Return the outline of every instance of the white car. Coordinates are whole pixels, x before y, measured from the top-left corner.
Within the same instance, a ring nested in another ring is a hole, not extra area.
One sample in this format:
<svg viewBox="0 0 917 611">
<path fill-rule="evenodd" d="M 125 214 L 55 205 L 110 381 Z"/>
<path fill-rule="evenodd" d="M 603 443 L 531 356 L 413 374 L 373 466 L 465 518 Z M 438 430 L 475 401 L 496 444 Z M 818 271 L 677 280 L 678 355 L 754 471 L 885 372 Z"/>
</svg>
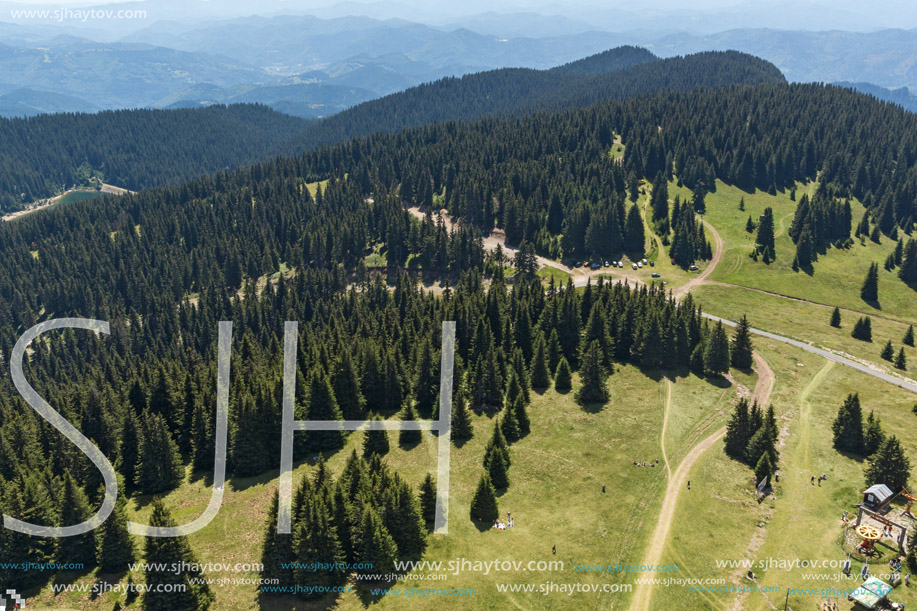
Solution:
<svg viewBox="0 0 917 611">
<path fill-rule="evenodd" d="M 637 264 L 636 263 L 632 263 L 632 266 L 633 270 L 637 270 L 638 268 Z"/>
<path fill-rule="evenodd" d="M 623 260 L 618 262 L 618 267 L 621 268 L 625 267 L 624 266 Z"/>
<path fill-rule="evenodd" d="M 642 268 L 643 267 L 643 263 L 642 262 L 638 262 L 637 265 L 638 268 Z"/>
<path fill-rule="evenodd" d="M 605 268 L 610 267 L 610 263 L 607 261 L 605 261 L 604 264 Z"/>
<path fill-rule="evenodd" d="M 642 262 L 643 265 L 647 265 L 647 260 L 648 259 L 644 258 L 643 257 Z"/>
</svg>

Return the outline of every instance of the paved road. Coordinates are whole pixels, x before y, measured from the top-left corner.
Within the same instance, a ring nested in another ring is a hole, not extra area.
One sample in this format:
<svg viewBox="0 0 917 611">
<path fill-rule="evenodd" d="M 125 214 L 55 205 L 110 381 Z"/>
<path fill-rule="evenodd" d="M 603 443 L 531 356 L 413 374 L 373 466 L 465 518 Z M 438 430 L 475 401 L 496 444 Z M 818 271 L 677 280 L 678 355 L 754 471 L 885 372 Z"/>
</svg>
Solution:
<svg viewBox="0 0 917 611">
<path fill-rule="evenodd" d="M 855 361 L 836 354 L 787 337 L 754 328 L 749 328 L 752 333 L 794 346 L 840 364 L 850 367 L 886 382 L 903 388 L 917 394 L 917 383 L 909 381 L 887 374 Z M 738 326 L 736 322 L 709 314 L 703 313 L 704 318 L 716 321 L 720 321 L 725 325 L 732 327 Z"/>
</svg>

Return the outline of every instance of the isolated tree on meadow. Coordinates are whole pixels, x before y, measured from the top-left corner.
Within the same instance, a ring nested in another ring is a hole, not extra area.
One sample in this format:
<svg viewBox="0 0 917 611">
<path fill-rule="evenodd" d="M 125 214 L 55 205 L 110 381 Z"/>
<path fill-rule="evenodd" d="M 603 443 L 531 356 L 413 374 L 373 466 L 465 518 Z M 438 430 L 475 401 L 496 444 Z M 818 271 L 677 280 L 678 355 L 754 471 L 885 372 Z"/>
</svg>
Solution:
<svg viewBox="0 0 917 611">
<path fill-rule="evenodd" d="M 499 516 L 499 511 L 497 503 L 495 490 L 488 474 L 484 473 L 481 477 L 471 502 L 470 512 L 470 516 L 473 521 L 484 523 L 493 523 Z"/>
<path fill-rule="evenodd" d="M 906 358 L 905 352 L 903 346 L 899 351 L 896 357 L 894 362 L 894 366 L 898 369 L 903 371 L 907 369 Z"/>
<path fill-rule="evenodd" d="M 835 307 L 831 315 L 830 324 L 832 327 L 839 328 L 841 327 L 841 313 L 839 307 Z"/>
<path fill-rule="evenodd" d="M 736 328 L 731 347 L 730 357 L 732 366 L 739 369 L 747 370 L 751 368 L 753 361 L 753 346 L 750 335 L 749 324 L 745 315 L 743 315 Z"/>
<path fill-rule="evenodd" d="M 881 359 L 888 361 L 892 361 L 894 357 L 895 353 L 892 345 L 891 340 L 888 340 L 883 349 L 880 355 Z"/>
<path fill-rule="evenodd" d="M 878 302 L 878 264 L 872 263 L 870 266 L 861 288 L 861 297 L 864 301 L 871 302 Z"/>
<path fill-rule="evenodd" d="M 857 320 L 852 330 L 851 335 L 854 338 L 862 341 L 871 342 L 872 338 L 871 321 L 870 317 L 862 317 Z"/>
<path fill-rule="evenodd" d="M 913 347 L 915 344 L 915 338 L 914 329 L 913 325 L 909 325 L 908 329 L 902 339 L 902 344 Z"/>
</svg>

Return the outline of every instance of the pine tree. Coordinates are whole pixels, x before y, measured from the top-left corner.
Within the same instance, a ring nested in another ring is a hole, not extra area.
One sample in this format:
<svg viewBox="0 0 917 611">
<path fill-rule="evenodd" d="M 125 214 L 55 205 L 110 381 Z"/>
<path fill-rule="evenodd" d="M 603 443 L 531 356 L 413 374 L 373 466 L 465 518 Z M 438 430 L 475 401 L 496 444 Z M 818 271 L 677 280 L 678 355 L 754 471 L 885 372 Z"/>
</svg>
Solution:
<svg viewBox="0 0 917 611">
<path fill-rule="evenodd" d="M 309 420 L 330 421 L 339 421 L 343 419 L 332 388 L 327 376 L 321 370 L 317 369 L 310 375 L 308 386 L 308 400 L 306 413 Z M 308 446 L 311 450 L 320 452 L 339 449 L 343 447 L 345 442 L 343 431 L 335 430 L 310 431 L 307 429 L 306 437 Z"/>
<path fill-rule="evenodd" d="M 549 387 L 551 382 L 546 353 L 546 345 L 543 334 L 539 333 L 535 342 L 533 358 L 531 364 L 531 383 L 533 388 L 544 389 Z"/>
<path fill-rule="evenodd" d="M 436 499 L 436 485 L 431 475 L 428 472 L 421 485 L 419 498 L 422 516 L 424 520 L 428 525 L 433 524 L 435 519 Z"/>
<path fill-rule="evenodd" d="M 753 221 L 751 216 L 749 214 L 749 216 L 746 223 L 745 229 L 746 233 L 752 233 L 755 231 L 756 227 L 755 223 Z"/>
<path fill-rule="evenodd" d="M 495 489 L 503 489 L 508 488 L 509 484 L 508 467 L 502 456 L 503 451 L 499 448 L 494 447 L 485 458 L 486 468 L 491 481 Z"/>
<path fill-rule="evenodd" d="M 376 511 L 367 504 L 363 509 L 360 529 L 361 533 L 361 546 L 359 554 L 359 562 L 368 564 L 371 568 L 366 571 L 366 575 L 377 573 L 382 574 L 388 574 L 394 570 L 398 552 L 397 545 L 389 532 L 385 527 Z"/>
<path fill-rule="evenodd" d="M 608 402 L 609 394 L 606 381 L 607 374 L 603 364 L 604 356 L 599 340 L 592 340 L 586 350 L 582 360 L 582 367 L 580 372 L 581 384 L 575 395 L 576 401 L 582 405 Z"/>
<path fill-rule="evenodd" d="M 899 278 L 908 284 L 913 285 L 917 280 L 917 239 L 911 238 L 904 249 L 904 253 L 901 265 L 898 272 Z"/>
<path fill-rule="evenodd" d="M 531 424 L 523 397 L 519 396 L 511 408 L 518 423 L 520 437 L 523 437 L 529 434 L 531 429 Z"/>
<path fill-rule="evenodd" d="M 455 392 L 452 410 L 452 421 L 450 431 L 450 436 L 453 441 L 460 440 L 467 440 L 473 438 L 473 426 L 467 409 L 465 403 L 464 392 L 460 389 Z"/>
<path fill-rule="evenodd" d="M 870 457 L 865 472 L 866 485 L 885 484 L 891 490 L 895 491 L 907 486 L 910 475 L 910 462 L 896 436 L 889 436 L 881 445 L 874 455 Z"/>
<path fill-rule="evenodd" d="M 862 454 L 864 450 L 863 418 L 858 394 L 850 394 L 844 401 L 832 426 L 834 447 L 839 451 L 857 454 Z"/>
<path fill-rule="evenodd" d="M 192 471 L 204 471 L 212 469 L 215 456 L 215 443 L 213 427 L 208 411 L 202 401 L 196 401 L 192 415 L 191 434 Z"/>
<path fill-rule="evenodd" d="M 714 374 L 724 374 L 728 372 L 730 363 L 730 350 L 728 337 L 721 321 L 718 321 L 706 343 L 704 354 L 704 369 L 707 373 Z"/>
<path fill-rule="evenodd" d="M 433 350 L 429 341 L 425 341 L 421 348 L 416 367 L 416 374 L 414 380 L 414 396 L 418 415 L 422 418 L 429 419 L 432 415 L 438 392 L 438 376 L 437 367 L 434 361 Z"/>
<path fill-rule="evenodd" d="M 882 429 L 879 417 L 874 415 L 872 411 L 869 412 L 864 429 L 864 450 L 863 454 L 868 457 L 875 453 L 885 439 L 885 435 Z"/>
<path fill-rule="evenodd" d="M 343 417 L 346 420 L 359 420 L 365 417 L 366 402 L 361 390 L 359 380 L 350 355 L 347 350 L 342 350 L 340 355 L 335 364 L 331 379 L 332 389 Z"/>
<path fill-rule="evenodd" d="M 888 340 L 883 349 L 880 355 L 881 359 L 888 361 L 892 361 L 894 357 L 895 353 L 892 345 L 891 340 Z"/>
<path fill-rule="evenodd" d="M 364 433 L 363 453 L 364 458 L 369 459 L 373 453 L 382 456 L 388 453 L 390 449 L 387 431 L 382 429 L 369 429 Z M 383 422 L 379 416 L 375 416 L 372 420 L 374 422 Z"/>
<path fill-rule="evenodd" d="M 742 319 L 738 323 L 731 347 L 731 363 L 733 367 L 747 370 L 751 368 L 753 360 L 753 347 L 750 335 L 747 317 L 743 315 Z"/>
<path fill-rule="evenodd" d="M 123 421 L 122 430 L 122 439 L 119 451 L 119 458 L 118 467 L 126 483 L 128 493 L 135 488 L 134 484 L 140 457 L 140 435 L 138 419 L 131 408 L 127 408 Z"/>
<path fill-rule="evenodd" d="M 113 512 L 104 523 L 93 531 L 95 540 L 96 563 L 99 568 L 99 572 L 105 574 L 119 574 L 128 570 L 128 564 L 136 560 L 133 542 L 128 533 L 126 507 L 126 501 L 121 493 L 122 488 L 119 481 L 119 491 Z M 104 497 L 104 488 L 100 488 L 98 497 Z"/>
<path fill-rule="evenodd" d="M 295 559 L 303 567 L 294 569 L 293 573 L 296 584 L 304 588 L 298 594 L 308 600 L 322 598 L 328 590 L 344 582 L 346 575 L 341 567 L 345 558 L 336 528 L 332 522 L 327 504 L 313 497 L 303 510 L 302 520 L 295 525 L 293 535 Z M 315 565 L 326 567 L 321 569 L 312 569 Z"/>
<path fill-rule="evenodd" d="M 87 495 L 76 482 L 70 473 L 66 473 L 63 478 L 63 488 L 60 503 L 61 526 L 70 526 L 79 524 L 88 519 L 93 512 L 90 511 Z M 57 562 L 64 564 L 72 563 L 81 564 L 85 567 L 92 566 L 95 562 L 93 534 L 91 531 L 81 535 L 61 538 L 58 545 L 57 556 Z"/>
<path fill-rule="evenodd" d="M 854 338 L 863 341 L 872 342 L 871 321 L 870 317 L 860 317 L 854 325 L 851 335 Z"/>
<path fill-rule="evenodd" d="M 906 358 L 905 352 L 903 346 L 899 351 L 895 359 L 894 364 L 897 369 L 904 371 L 907 369 Z"/>
<path fill-rule="evenodd" d="M 730 419 L 727 425 L 727 430 L 725 436 L 725 452 L 731 457 L 738 460 L 743 460 L 748 443 L 751 435 L 749 418 L 748 403 L 747 399 L 742 398 L 738 403 L 731 414 Z"/>
<path fill-rule="evenodd" d="M 476 490 L 471 501 L 470 514 L 472 521 L 483 523 L 491 523 L 497 520 L 499 513 L 494 487 L 490 479 L 489 475 L 486 473 L 481 476 Z"/>
<path fill-rule="evenodd" d="M 832 327 L 839 328 L 841 327 L 841 313 L 839 307 L 835 307 L 831 315 L 830 324 Z"/>
<path fill-rule="evenodd" d="M 410 447 L 420 443 L 422 439 L 422 432 L 418 429 L 413 430 L 405 429 L 401 429 L 399 432 L 399 445 L 407 447 Z M 414 422 L 416 419 L 413 409 L 409 403 L 405 406 L 401 421 L 404 422 Z"/>
<path fill-rule="evenodd" d="M 520 434 L 519 425 L 513 409 L 509 408 L 504 413 L 500 421 L 501 430 L 507 442 L 512 443 L 516 441 L 520 438 Z"/>
<path fill-rule="evenodd" d="M 902 339 L 902 344 L 913 347 L 915 344 L 915 340 L 914 329 L 913 325 L 909 325 L 908 329 Z"/>
<path fill-rule="evenodd" d="M 562 393 L 567 392 L 572 388 L 572 376 L 569 365 L 565 357 L 561 357 L 555 373 L 555 390 Z"/>
<path fill-rule="evenodd" d="M 383 509 L 382 514 L 383 523 L 395 542 L 399 556 L 418 558 L 422 555 L 426 548 L 426 527 L 419 502 L 413 491 L 403 478 L 395 474 L 390 485 L 384 490 L 382 502 Z"/>
<path fill-rule="evenodd" d="M 173 489 L 181 482 L 184 476 L 184 470 L 177 445 L 171 437 L 163 417 L 153 412 L 145 415 L 141 423 L 141 431 L 139 439 L 139 459 L 136 469 L 135 482 L 138 491 L 145 494 L 153 494 Z"/>
<path fill-rule="evenodd" d="M 766 452 L 762 454 L 755 467 L 755 474 L 756 482 L 760 482 L 766 477 L 771 476 L 775 470 L 772 461 L 770 453 Z"/>
<path fill-rule="evenodd" d="M 292 568 L 284 565 L 295 561 L 293 551 L 293 539 L 292 534 L 282 534 L 277 532 L 278 519 L 279 491 L 272 496 L 272 501 L 268 514 L 262 546 L 261 562 L 263 566 L 262 577 L 265 579 L 278 580 L 275 582 L 281 586 L 291 586 L 295 583 Z"/>
<path fill-rule="evenodd" d="M 202 572 L 195 569 L 199 564 L 192 552 L 186 536 L 175 537 L 146 537 L 145 542 L 145 550 L 144 559 L 150 568 L 144 573 L 147 587 L 142 603 L 143 611 L 170 611 L 176 609 L 186 609 L 190 611 L 204 611 L 211 606 L 214 597 L 207 584 L 199 581 L 203 576 Z M 150 525 L 154 527 L 175 527 L 176 523 L 160 498 L 155 498 L 153 502 L 153 507 Z"/>
<path fill-rule="evenodd" d="M 868 272 L 861 288 L 861 297 L 864 301 L 871 302 L 878 302 L 878 266 L 876 263 L 872 263 L 869 268 Z"/>
<path fill-rule="evenodd" d="M 756 243 L 760 248 L 765 263 L 769 263 L 775 257 L 774 226 L 773 209 L 767 206 L 759 222 L 756 237 Z"/>
</svg>

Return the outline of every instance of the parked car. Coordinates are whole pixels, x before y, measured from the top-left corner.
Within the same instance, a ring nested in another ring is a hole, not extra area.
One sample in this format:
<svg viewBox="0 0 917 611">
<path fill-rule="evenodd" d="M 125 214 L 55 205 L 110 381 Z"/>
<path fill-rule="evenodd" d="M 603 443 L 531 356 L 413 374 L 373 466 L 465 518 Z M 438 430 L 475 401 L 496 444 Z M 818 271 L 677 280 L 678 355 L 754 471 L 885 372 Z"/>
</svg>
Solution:
<svg viewBox="0 0 917 611">
<path fill-rule="evenodd" d="M 651 260 L 649 262 L 650 267 L 654 267 L 654 262 L 655 261 Z"/>
<path fill-rule="evenodd" d="M 571 268 L 575 268 L 580 266 L 580 262 L 578 261 L 576 261 L 572 263 Z"/>
<path fill-rule="evenodd" d="M 652 278 L 659 278 L 662 276 L 658 273 L 654 272 L 652 274 Z"/>
<path fill-rule="evenodd" d="M 618 266 L 619 268 L 623 268 L 624 267 L 624 263 L 623 260 L 618 262 Z"/>
<path fill-rule="evenodd" d="M 642 264 L 645 265 L 647 264 L 647 259 L 645 258 L 642 259 Z"/>
<path fill-rule="evenodd" d="M 610 264 L 607 260 L 606 262 L 605 260 L 604 265 L 606 268 L 610 267 Z"/>
<path fill-rule="evenodd" d="M 691 265 L 689 268 L 690 271 L 698 271 L 698 269 L 699 269 L 697 265 Z"/>
<path fill-rule="evenodd" d="M 638 262 L 637 264 L 638 268 L 642 268 L 643 266 L 643 262 Z"/>
<path fill-rule="evenodd" d="M 636 269 L 637 271 L 638 267 L 636 263 L 632 263 L 632 267 L 635 271 Z"/>
<path fill-rule="evenodd" d="M 597 269 L 601 268 L 601 263 L 597 262 L 593 262 L 590 266 L 591 269 Z"/>
</svg>

